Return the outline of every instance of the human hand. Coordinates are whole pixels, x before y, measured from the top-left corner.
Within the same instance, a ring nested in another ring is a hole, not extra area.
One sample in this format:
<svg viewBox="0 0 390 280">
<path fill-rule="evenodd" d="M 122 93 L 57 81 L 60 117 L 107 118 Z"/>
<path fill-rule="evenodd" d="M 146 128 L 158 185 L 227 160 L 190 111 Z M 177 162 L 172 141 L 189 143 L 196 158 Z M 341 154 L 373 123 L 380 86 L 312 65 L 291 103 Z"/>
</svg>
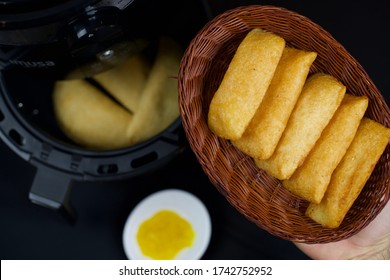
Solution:
<svg viewBox="0 0 390 280">
<path fill-rule="evenodd" d="M 314 259 L 325 259 L 329 260 L 340 259 L 390 259 L 390 200 L 385 207 L 373 221 L 365 228 L 350 238 L 337 242 L 322 244 L 314 244 L 294 243 L 298 248 L 308 256 Z"/>
</svg>

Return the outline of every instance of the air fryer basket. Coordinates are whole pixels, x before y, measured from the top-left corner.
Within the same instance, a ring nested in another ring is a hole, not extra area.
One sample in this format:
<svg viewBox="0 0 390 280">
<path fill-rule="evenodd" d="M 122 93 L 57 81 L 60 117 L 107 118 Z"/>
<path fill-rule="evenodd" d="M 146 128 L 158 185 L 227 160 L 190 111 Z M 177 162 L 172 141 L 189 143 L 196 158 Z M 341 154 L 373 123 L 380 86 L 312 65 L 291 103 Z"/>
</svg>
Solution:
<svg viewBox="0 0 390 280">
<path fill-rule="evenodd" d="M 54 80 L 33 78 L 4 72 L 0 77 L 0 126 L 1 130 L 0 137 L 8 146 L 22 158 L 36 167 L 37 171 L 31 189 L 29 197 L 32 202 L 60 211 L 70 220 L 74 220 L 74 213 L 69 203 L 69 195 L 71 184 L 74 180 L 83 181 L 110 180 L 136 176 L 153 170 L 164 164 L 183 150 L 184 144 L 182 135 L 181 122 L 179 118 L 170 125 L 166 130 L 144 142 L 127 148 L 108 151 L 97 151 L 84 149 L 75 145 L 66 138 L 58 127 L 55 120 L 51 102 L 51 94 Z"/>
<path fill-rule="evenodd" d="M 74 212 L 69 202 L 69 198 L 72 182 L 79 181 L 113 180 L 137 176 L 151 171 L 165 164 L 184 149 L 186 142 L 179 117 L 164 131 L 142 143 L 127 148 L 107 151 L 95 151 L 82 148 L 72 143 L 62 132 L 55 121 L 51 96 L 56 77 L 38 69 L 26 69 L 22 71 L 22 67 L 0 67 L 0 103 L 0 138 L 11 149 L 23 159 L 35 166 L 37 170 L 30 192 L 29 197 L 32 202 L 57 210 L 71 221 L 75 221 Z M 198 30 L 210 19 L 209 11 L 206 1 L 196 0 L 185 2 L 176 0 L 168 1 L 150 0 L 146 1 L 134 1 L 134 5 L 130 5 L 125 12 L 129 22 L 125 28 L 129 33 L 143 35 L 157 42 L 160 36 L 168 36 L 177 41 L 185 49 Z M 49 48 L 53 52 L 60 52 L 56 45 L 29 46 L 19 45 L 15 47 L 0 44 L 0 51 L 4 54 L 22 51 L 28 53 L 32 50 Z M 5 55 L 0 62 L 4 66 L 8 66 Z M 40 52 L 43 56 L 46 51 Z"/>
</svg>

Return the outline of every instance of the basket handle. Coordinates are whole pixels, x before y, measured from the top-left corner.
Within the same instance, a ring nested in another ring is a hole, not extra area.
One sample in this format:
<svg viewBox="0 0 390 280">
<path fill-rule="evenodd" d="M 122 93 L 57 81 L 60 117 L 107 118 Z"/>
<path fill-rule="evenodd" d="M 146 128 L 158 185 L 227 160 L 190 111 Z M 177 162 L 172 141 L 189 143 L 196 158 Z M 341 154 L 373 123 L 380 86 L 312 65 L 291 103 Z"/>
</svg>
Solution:
<svg viewBox="0 0 390 280">
<path fill-rule="evenodd" d="M 76 220 L 76 214 L 70 202 L 70 193 L 72 185 L 72 179 L 65 174 L 42 165 L 40 165 L 34 178 L 32 186 L 30 190 L 29 197 L 30 201 L 35 204 L 57 211 L 61 217 L 71 224 L 75 224 Z"/>
</svg>

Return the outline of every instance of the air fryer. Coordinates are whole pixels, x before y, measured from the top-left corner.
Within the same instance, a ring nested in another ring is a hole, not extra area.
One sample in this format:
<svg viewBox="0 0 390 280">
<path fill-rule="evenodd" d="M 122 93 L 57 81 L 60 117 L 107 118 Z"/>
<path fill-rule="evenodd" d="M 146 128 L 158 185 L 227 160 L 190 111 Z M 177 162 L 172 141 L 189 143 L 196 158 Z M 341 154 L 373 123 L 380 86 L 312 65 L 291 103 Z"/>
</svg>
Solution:
<svg viewBox="0 0 390 280">
<path fill-rule="evenodd" d="M 138 52 L 152 52 L 154 45 L 160 36 L 168 36 L 174 39 L 184 48 L 208 19 L 206 1 L 198 0 L 187 1 L 129 0 L 90 1 L 80 0 L 37 1 L 21 0 L 15 1 L 0 0 L 0 138 L 11 149 L 23 159 L 36 167 L 36 174 L 32 183 L 29 198 L 34 203 L 59 211 L 70 221 L 75 221 L 75 214 L 70 204 L 69 198 L 72 182 L 77 181 L 112 180 L 138 176 L 160 167 L 180 153 L 185 148 L 185 141 L 179 118 L 159 134 L 139 144 L 122 149 L 99 151 L 84 148 L 76 145 L 67 138 L 58 126 L 54 116 L 51 94 L 56 81 L 65 77 L 71 71 L 78 69 L 79 78 L 89 77 L 95 74 L 106 70 Z"/>
</svg>

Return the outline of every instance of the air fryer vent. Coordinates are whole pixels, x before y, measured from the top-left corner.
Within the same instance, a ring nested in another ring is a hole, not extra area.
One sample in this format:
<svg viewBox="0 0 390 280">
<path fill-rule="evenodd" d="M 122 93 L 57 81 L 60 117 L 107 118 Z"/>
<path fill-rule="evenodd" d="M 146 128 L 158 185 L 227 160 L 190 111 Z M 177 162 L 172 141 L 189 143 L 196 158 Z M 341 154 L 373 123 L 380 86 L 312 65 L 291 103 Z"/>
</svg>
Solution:
<svg viewBox="0 0 390 280">
<path fill-rule="evenodd" d="M 145 155 L 133 160 L 131 163 L 131 167 L 135 169 L 148 164 L 158 159 L 158 155 L 157 153 L 153 151 Z"/>
</svg>

